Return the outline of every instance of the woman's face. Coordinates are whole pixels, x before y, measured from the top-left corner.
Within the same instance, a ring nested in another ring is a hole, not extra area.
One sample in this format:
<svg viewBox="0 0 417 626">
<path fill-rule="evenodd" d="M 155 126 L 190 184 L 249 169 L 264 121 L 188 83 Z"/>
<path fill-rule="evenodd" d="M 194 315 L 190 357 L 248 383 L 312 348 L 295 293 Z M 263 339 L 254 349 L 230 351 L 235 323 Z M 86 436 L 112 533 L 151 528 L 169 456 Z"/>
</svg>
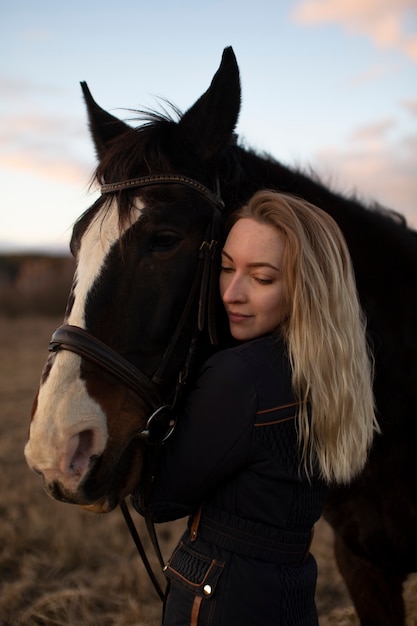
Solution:
<svg viewBox="0 0 417 626">
<path fill-rule="evenodd" d="M 256 338 L 271 332 L 281 324 L 287 314 L 287 308 L 285 300 L 283 261 L 285 244 L 284 236 L 272 225 L 261 223 L 251 218 L 240 218 L 232 228 L 225 243 L 222 253 L 222 264 L 220 278 L 220 292 L 229 320 L 231 334 L 236 340 L 244 341 Z"/>
</svg>

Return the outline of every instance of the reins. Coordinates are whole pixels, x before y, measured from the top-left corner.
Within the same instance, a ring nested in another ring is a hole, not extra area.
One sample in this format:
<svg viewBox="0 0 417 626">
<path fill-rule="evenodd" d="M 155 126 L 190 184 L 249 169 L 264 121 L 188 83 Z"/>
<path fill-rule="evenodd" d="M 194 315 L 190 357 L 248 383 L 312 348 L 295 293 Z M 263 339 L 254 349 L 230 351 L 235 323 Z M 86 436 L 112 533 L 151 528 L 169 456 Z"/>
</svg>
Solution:
<svg viewBox="0 0 417 626">
<path fill-rule="evenodd" d="M 141 558 L 150 579 L 156 592 L 163 602 L 165 594 L 156 577 L 148 558 L 144 547 L 124 499 L 120 503 L 120 507 L 126 523 L 139 555 Z M 164 564 L 156 534 L 154 526 L 150 519 L 151 527 L 147 526 L 152 542 L 160 564 L 163 569 Z"/>
<path fill-rule="evenodd" d="M 185 176 L 166 174 L 140 177 L 122 182 L 103 184 L 101 188 L 102 194 L 114 193 L 129 189 L 153 185 L 170 184 L 186 185 L 200 194 L 215 207 L 199 249 L 197 266 L 192 285 L 180 319 L 155 372 L 150 377 L 134 366 L 121 355 L 84 329 L 76 326 L 64 324 L 53 333 L 49 347 L 50 352 L 65 350 L 73 352 L 93 363 L 114 377 L 140 395 L 151 409 L 151 414 L 144 426 L 134 433 L 131 440 L 139 438 L 158 448 L 171 434 L 175 426 L 175 421 L 170 414 L 185 386 L 197 346 L 200 334 L 206 326 L 212 344 L 217 344 L 217 335 L 215 317 L 215 297 L 217 278 L 214 266 L 215 261 L 221 214 L 224 204 L 218 192 L 214 193 L 203 184 Z M 197 318 L 186 356 L 171 398 L 165 399 L 161 389 L 166 371 L 187 322 L 198 297 Z M 158 596 L 163 600 L 164 594 L 153 571 L 140 538 L 125 501 L 121 500 L 120 507 L 132 538 Z M 149 535 L 159 562 L 162 568 L 164 564 L 155 529 L 149 511 L 146 506 L 144 515 Z M 168 417 L 168 423 L 162 422 L 165 413 Z"/>
</svg>

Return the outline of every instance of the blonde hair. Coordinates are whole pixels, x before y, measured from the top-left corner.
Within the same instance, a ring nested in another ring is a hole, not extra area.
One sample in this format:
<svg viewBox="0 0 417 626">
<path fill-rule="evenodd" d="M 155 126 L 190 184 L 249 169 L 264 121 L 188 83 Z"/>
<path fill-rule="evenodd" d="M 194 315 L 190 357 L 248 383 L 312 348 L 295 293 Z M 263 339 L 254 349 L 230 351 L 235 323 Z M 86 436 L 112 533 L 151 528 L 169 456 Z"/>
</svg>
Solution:
<svg viewBox="0 0 417 626">
<path fill-rule="evenodd" d="M 347 483 L 363 469 L 375 431 L 380 431 L 375 416 L 372 386 L 372 363 L 366 339 L 366 324 L 358 299 L 353 269 L 346 242 L 336 222 L 326 213 L 314 205 L 290 195 L 265 190 L 257 192 L 233 217 L 233 223 L 244 216 L 275 227 L 285 236 L 284 267 L 285 285 L 288 314 L 280 329 L 286 342 L 292 369 L 292 386 L 300 405 L 297 423 L 302 466 L 310 477 L 318 468 L 320 476 L 328 482 Z"/>
</svg>

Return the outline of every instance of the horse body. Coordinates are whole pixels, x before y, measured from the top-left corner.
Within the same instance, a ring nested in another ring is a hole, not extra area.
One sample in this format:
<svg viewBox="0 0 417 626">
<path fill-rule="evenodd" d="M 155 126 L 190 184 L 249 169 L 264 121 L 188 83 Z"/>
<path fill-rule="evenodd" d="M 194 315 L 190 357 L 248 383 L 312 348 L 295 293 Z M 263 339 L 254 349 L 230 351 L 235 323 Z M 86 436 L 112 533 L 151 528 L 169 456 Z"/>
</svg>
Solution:
<svg viewBox="0 0 417 626">
<path fill-rule="evenodd" d="M 351 486 L 335 489 L 324 513 L 335 530 L 337 559 L 352 596 L 363 626 L 404 625 L 401 585 L 408 573 L 417 570 L 417 492 L 413 472 L 417 435 L 417 289 L 417 236 L 401 219 L 388 212 L 364 207 L 359 201 L 337 195 L 315 179 L 234 144 L 233 134 L 240 107 L 239 72 L 231 48 L 225 50 L 220 67 L 206 93 L 176 122 L 156 116 L 146 125 L 134 130 L 98 107 L 84 85 L 91 130 L 99 158 L 98 178 L 108 184 L 149 175 L 179 175 L 193 179 L 214 190 L 218 183 L 225 206 L 225 218 L 261 187 L 296 194 L 328 211 L 340 225 L 349 245 L 375 360 L 375 395 L 382 435 L 376 437 L 366 470 Z M 161 361 L 192 287 L 200 247 L 215 209 L 201 194 L 180 183 L 123 189 L 101 199 L 81 218 L 74 229 L 72 248 L 78 263 L 65 321 L 90 333 L 124 356 L 135 367 L 152 377 Z M 43 475 L 46 489 L 54 497 L 102 511 L 110 510 L 139 484 L 145 452 L 143 443 L 134 435 L 153 409 L 145 398 L 82 356 L 61 350 L 48 359 L 34 406 L 26 455 L 30 466 Z M 194 302 L 162 385 L 157 387 L 157 394 L 172 401 L 172 390 L 189 352 L 190 337 L 200 337 L 196 361 L 207 353 L 206 335 L 195 335 L 198 304 Z M 228 340 L 223 328 L 220 347 Z"/>
</svg>

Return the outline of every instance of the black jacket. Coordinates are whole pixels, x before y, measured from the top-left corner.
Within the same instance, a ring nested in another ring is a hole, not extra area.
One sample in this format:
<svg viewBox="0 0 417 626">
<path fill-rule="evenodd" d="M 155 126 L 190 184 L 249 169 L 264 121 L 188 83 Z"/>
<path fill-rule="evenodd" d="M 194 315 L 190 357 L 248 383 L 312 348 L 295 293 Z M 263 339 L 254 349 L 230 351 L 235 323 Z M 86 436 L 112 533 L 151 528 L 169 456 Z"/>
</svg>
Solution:
<svg viewBox="0 0 417 626">
<path fill-rule="evenodd" d="M 327 492 L 324 482 L 313 478 L 309 482 L 300 466 L 296 424 L 297 404 L 292 393 L 290 365 L 283 340 L 274 336 L 267 336 L 218 353 L 205 362 L 195 387 L 188 396 L 173 436 L 166 445 L 156 482 L 151 507 L 155 521 L 165 521 L 191 514 L 189 527 L 169 562 L 166 573 L 171 582 L 164 621 L 165 625 L 208 624 L 227 626 L 311 625 L 318 624 L 314 601 L 316 566 L 309 550 L 312 527 L 321 514 Z"/>
</svg>

